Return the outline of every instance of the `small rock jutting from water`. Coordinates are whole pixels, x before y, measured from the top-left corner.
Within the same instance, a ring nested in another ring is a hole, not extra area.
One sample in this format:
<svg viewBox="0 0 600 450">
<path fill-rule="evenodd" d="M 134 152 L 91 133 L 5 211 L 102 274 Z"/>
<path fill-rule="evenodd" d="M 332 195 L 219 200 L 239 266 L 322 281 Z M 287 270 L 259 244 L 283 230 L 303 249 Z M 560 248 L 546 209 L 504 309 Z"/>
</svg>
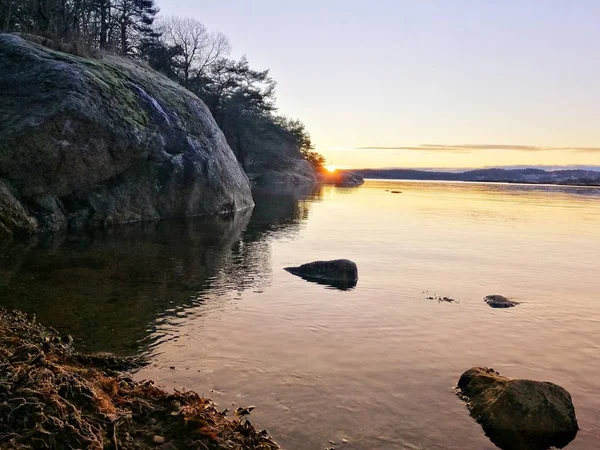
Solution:
<svg viewBox="0 0 600 450">
<path fill-rule="evenodd" d="M 394 190 L 390 192 L 393 194 L 401 194 L 402 192 L 403 191 L 398 191 Z"/>
<path fill-rule="evenodd" d="M 519 303 L 511 300 L 501 295 L 489 295 L 484 298 L 484 300 L 490 307 L 495 308 L 511 308 L 518 305 Z"/>
<path fill-rule="evenodd" d="M 518 379 L 510 379 L 489 368 L 473 368 L 461 375 L 457 388 L 458 395 L 466 402 L 472 417 L 481 425 L 484 431 L 494 444 L 503 449 L 536 450 L 546 450 L 552 447 L 563 448 L 574 439 L 579 429 L 571 396 L 564 388 L 552 383 Z"/>
<path fill-rule="evenodd" d="M 346 259 L 339 259 L 328 261 L 317 261 L 309 263 L 296 267 L 286 267 L 285 270 L 306 280 L 323 284 L 343 290 L 349 289 L 356 286 L 358 279 L 358 269 L 355 263 Z"/>
</svg>

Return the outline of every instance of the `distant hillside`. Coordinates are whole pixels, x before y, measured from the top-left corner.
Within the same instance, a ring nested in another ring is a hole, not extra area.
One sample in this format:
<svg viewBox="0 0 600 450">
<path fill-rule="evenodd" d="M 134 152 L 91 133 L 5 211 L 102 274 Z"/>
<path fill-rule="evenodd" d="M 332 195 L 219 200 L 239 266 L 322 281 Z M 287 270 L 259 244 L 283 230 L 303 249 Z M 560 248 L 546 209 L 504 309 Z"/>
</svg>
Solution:
<svg viewBox="0 0 600 450">
<path fill-rule="evenodd" d="M 499 182 L 516 183 L 546 184 L 600 186 L 600 171 L 573 169 L 547 171 L 540 169 L 505 169 L 497 168 L 472 170 L 463 172 L 446 172 L 390 168 L 392 169 L 361 169 L 353 171 L 365 178 L 386 179 L 438 180 L 443 181 Z"/>
</svg>

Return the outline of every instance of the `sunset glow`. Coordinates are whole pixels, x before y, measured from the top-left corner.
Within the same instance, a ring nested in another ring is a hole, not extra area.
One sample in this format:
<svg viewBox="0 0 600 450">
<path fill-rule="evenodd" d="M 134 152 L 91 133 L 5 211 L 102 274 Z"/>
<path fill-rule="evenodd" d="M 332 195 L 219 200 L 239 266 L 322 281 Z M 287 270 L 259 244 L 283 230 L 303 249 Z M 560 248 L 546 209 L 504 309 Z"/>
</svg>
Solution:
<svg viewBox="0 0 600 450">
<path fill-rule="evenodd" d="M 430 167 L 451 168 L 526 165 L 600 165 L 600 151 L 561 150 L 568 147 L 600 147 L 597 119 L 600 115 L 597 75 L 600 68 L 600 2 L 588 0 L 573 3 L 528 1 L 484 2 L 382 2 L 375 8 L 370 2 L 281 2 L 262 0 L 241 8 L 239 2 L 194 2 L 190 0 L 159 1 L 161 13 L 203 18 L 211 29 L 221 31 L 231 39 L 233 58 L 244 55 L 259 68 L 269 68 L 277 83 L 278 113 L 297 117 L 305 123 L 317 151 L 332 165 L 354 167 Z M 461 149 L 395 150 L 382 148 L 416 146 L 434 144 L 450 147 L 459 144 L 487 144 L 562 148 L 558 150 Z M 308 65 L 303 62 L 316 60 L 320 64 Z M 357 26 L 369 32 L 353 32 Z"/>
</svg>

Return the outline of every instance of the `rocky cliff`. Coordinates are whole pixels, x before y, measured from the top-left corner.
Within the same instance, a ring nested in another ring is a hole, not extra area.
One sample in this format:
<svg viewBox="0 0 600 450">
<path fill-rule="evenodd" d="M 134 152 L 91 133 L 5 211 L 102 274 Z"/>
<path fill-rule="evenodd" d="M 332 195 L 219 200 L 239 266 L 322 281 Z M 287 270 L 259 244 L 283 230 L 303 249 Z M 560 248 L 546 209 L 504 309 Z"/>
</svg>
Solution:
<svg viewBox="0 0 600 450">
<path fill-rule="evenodd" d="M 73 227 L 94 226 L 163 218 L 226 213 L 253 205 L 248 179 L 204 103 L 184 88 L 135 61 L 108 56 L 97 59 L 89 59 L 55 51 L 11 35 L 0 35 L 0 234 L 36 233 Z"/>
</svg>

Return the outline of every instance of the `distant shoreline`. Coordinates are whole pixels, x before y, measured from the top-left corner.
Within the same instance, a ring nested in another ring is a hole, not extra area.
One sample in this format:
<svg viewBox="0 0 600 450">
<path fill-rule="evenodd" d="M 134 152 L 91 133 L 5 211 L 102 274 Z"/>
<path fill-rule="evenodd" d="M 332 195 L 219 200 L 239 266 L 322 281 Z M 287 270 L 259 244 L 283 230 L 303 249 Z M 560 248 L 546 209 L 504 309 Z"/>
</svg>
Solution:
<svg viewBox="0 0 600 450">
<path fill-rule="evenodd" d="M 427 179 L 394 178 L 376 178 L 366 177 L 364 181 L 405 181 L 412 182 L 435 183 L 450 183 L 457 184 L 461 183 L 478 184 L 502 184 L 511 185 L 544 186 L 572 187 L 587 188 L 585 187 L 600 188 L 600 183 L 596 184 L 566 184 L 552 183 L 509 181 L 498 181 L 464 180 L 449 180 Z"/>
<path fill-rule="evenodd" d="M 540 169 L 508 169 L 494 168 L 492 169 L 481 169 L 462 172 L 451 172 L 429 171 L 409 169 L 361 169 L 352 171 L 367 179 L 429 181 L 464 182 L 498 183 L 515 184 L 542 185 L 573 186 L 583 186 L 600 187 L 600 171 L 569 169 L 548 171 Z"/>
</svg>

